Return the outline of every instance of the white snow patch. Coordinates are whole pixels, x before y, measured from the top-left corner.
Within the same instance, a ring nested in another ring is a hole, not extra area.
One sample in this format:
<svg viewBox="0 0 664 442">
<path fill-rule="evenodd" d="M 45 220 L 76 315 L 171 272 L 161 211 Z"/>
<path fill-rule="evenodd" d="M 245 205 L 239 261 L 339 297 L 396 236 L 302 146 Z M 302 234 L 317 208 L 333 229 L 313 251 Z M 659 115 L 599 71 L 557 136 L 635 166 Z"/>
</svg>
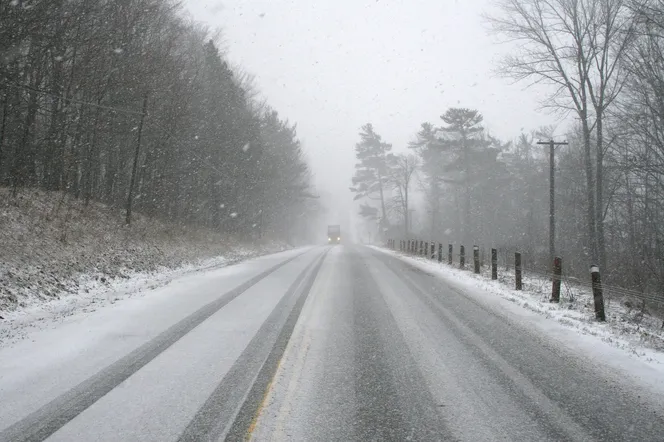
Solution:
<svg viewBox="0 0 664 442">
<path fill-rule="evenodd" d="M 231 219 L 232 218 L 236 218 L 238 216 L 237 212 L 234 212 L 230 214 Z"/>
<path fill-rule="evenodd" d="M 250 148 L 250 143 L 246 143 L 242 148 L 243 152 L 247 152 Z"/>
</svg>

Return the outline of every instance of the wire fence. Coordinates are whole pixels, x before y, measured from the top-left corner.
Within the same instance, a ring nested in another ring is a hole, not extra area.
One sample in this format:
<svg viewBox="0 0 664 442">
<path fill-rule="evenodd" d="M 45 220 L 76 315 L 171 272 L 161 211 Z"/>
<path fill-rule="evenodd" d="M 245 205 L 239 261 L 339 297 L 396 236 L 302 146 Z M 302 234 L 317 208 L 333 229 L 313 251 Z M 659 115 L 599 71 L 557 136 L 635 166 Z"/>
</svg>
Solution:
<svg viewBox="0 0 664 442">
<path fill-rule="evenodd" d="M 590 272 L 584 277 L 569 274 L 566 270 L 564 258 L 562 262 L 562 271 L 559 276 L 553 273 L 553 265 L 547 267 L 539 260 L 520 252 L 515 248 L 496 248 L 497 256 L 496 264 L 498 279 L 508 283 L 508 278 L 516 287 L 515 254 L 520 253 L 522 278 L 529 277 L 528 284 L 538 284 L 537 291 L 546 292 L 547 288 L 544 284 L 548 285 L 548 291 L 553 292 L 553 284 L 556 279 L 560 281 L 560 296 L 564 299 L 573 299 L 582 291 L 596 294 L 599 288 L 602 305 L 605 299 L 613 302 L 618 301 L 630 309 L 640 309 L 644 312 L 647 306 L 649 313 L 664 319 L 664 293 L 647 292 L 614 285 L 593 283 Z M 450 248 L 452 265 L 457 268 L 461 266 L 461 245 L 457 243 L 450 244 L 414 239 L 392 239 L 388 241 L 388 247 L 407 253 L 422 256 L 426 254 L 428 258 L 446 263 L 450 263 Z M 492 249 L 481 246 L 464 246 L 464 268 L 473 271 L 474 267 L 474 248 L 477 247 L 480 273 L 490 278 L 492 273 Z"/>
</svg>

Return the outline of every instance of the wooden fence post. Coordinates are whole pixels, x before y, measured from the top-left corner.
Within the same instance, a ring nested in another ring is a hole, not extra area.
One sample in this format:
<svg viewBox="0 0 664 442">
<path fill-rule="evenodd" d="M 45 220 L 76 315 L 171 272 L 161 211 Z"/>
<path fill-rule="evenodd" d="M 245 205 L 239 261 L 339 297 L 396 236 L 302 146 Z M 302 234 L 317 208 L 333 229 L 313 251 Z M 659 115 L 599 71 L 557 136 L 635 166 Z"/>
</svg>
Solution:
<svg viewBox="0 0 664 442">
<path fill-rule="evenodd" d="M 522 290 L 522 272 L 521 253 L 517 252 L 515 252 L 515 274 L 516 286 L 516 290 Z"/>
<path fill-rule="evenodd" d="M 424 253 L 424 245 L 422 240 L 420 240 L 419 243 L 419 255 L 423 255 Z"/>
<path fill-rule="evenodd" d="M 460 268 L 463 269 L 465 268 L 465 248 L 462 244 L 460 247 Z"/>
<path fill-rule="evenodd" d="M 594 306 L 596 318 L 599 321 L 606 321 L 605 313 L 603 296 L 603 292 L 600 275 L 599 267 L 593 264 L 590 269 L 592 281 L 592 285 L 594 301 Z"/>
<path fill-rule="evenodd" d="M 453 263 L 453 246 L 452 244 L 448 244 L 448 265 L 452 265 Z"/>
<path fill-rule="evenodd" d="M 493 248 L 491 250 L 491 274 L 492 280 L 497 280 L 497 260 L 498 262 L 497 255 L 497 249 Z"/>
<path fill-rule="evenodd" d="M 561 278 L 562 272 L 562 261 L 560 257 L 554 257 L 553 270 L 552 295 L 550 302 L 556 303 L 560 303 Z"/>
<path fill-rule="evenodd" d="M 426 241 L 424 243 L 424 251 L 423 255 L 424 257 L 428 257 L 428 253 L 429 243 L 430 242 Z"/>
<path fill-rule="evenodd" d="M 438 261 L 439 263 L 442 262 L 442 247 L 443 247 L 442 243 L 439 243 L 438 246 Z"/>
<path fill-rule="evenodd" d="M 480 273 L 480 261 L 479 250 L 479 246 L 475 245 L 473 247 L 474 271 L 475 275 Z"/>
</svg>

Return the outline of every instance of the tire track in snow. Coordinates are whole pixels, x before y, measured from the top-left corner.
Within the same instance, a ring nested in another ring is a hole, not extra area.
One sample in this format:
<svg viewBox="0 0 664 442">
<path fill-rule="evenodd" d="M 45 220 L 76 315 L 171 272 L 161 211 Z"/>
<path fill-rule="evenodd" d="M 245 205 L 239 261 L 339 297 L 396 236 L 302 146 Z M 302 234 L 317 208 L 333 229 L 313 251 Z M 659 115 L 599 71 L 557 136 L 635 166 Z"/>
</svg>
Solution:
<svg viewBox="0 0 664 442">
<path fill-rule="evenodd" d="M 325 257 L 330 249 L 328 248 L 302 272 L 291 286 L 232 367 L 192 420 L 179 438 L 179 442 L 211 441 L 224 439 L 232 441 L 244 440 L 249 433 L 264 401 L 266 393 L 272 381 L 299 316 Z"/>
<path fill-rule="evenodd" d="M 0 442 L 32 442 L 43 441 L 54 433 L 155 358 L 192 330 L 250 288 L 274 272 L 307 252 L 303 252 L 285 260 L 254 277 L 209 303 L 172 326 L 154 338 L 65 393 L 54 399 L 29 415 L 0 432 Z"/>
</svg>

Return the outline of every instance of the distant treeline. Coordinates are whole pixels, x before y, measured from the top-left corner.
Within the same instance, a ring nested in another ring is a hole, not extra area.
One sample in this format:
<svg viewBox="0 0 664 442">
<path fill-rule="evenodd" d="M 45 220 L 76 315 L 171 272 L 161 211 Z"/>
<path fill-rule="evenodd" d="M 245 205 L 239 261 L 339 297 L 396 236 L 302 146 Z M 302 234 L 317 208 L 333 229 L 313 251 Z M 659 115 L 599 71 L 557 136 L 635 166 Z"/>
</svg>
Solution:
<svg viewBox="0 0 664 442">
<path fill-rule="evenodd" d="M 552 261 L 549 255 L 549 147 L 537 141 L 569 142 L 555 149 L 555 209 L 556 227 L 555 254 L 562 256 L 564 272 L 589 279 L 589 265 L 599 264 L 605 281 L 641 292 L 663 293 L 664 281 L 664 32 L 664 0 L 496 0 L 496 13 L 488 18 L 494 32 L 506 40 L 519 43 L 498 65 L 498 71 L 509 78 L 554 86 L 541 104 L 574 122 L 566 133 L 550 127 L 514 135 L 513 140 L 499 140 L 485 130 L 483 116 L 478 109 L 452 108 L 441 111 L 441 118 L 423 123 L 410 146 L 414 155 L 395 155 L 370 124 L 362 128 L 356 150 L 358 164 L 353 184 L 357 197 L 364 200 L 360 213 L 373 222 L 380 221 L 387 238 L 400 238 L 414 235 L 431 240 L 525 252 L 525 262 L 550 272 Z M 425 194 L 425 206 L 413 207 L 408 198 L 408 187 L 418 184 Z"/>
<path fill-rule="evenodd" d="M 275 110 L 257 101 L 249 77 L 230 68 L 204 28 L 185 17 L 175 1 L 153 0 L 83 1 L 29 1 L 0 1 L 0 184 L 18 191 L 26 187 L 66 192 L 80 199 L 100 201 L 125 210 L 131 189 L 134 210 L 169 221 L 201 225 L 237 235 L 258 235 L 260 231 L 282 239 L 292 233 L 308 210 L 313 210 L 309 192 L 310 176 L 294 126 L 280 118 Z"/>
</svg>

